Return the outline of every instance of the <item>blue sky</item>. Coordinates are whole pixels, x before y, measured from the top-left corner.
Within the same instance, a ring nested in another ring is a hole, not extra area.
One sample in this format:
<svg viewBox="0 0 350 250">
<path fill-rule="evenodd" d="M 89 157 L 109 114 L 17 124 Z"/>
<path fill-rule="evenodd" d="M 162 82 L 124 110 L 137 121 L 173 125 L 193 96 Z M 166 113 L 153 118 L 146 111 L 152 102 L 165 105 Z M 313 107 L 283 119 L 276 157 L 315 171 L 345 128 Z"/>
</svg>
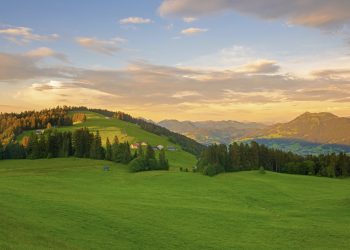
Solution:
<svg viewBox="0 0 350 250">
<path fill-rule="evenodd" d="M 210 0 L 108 1 L 46 1 L 42 0 L 22 1 L 1 1 L 0 18 L 0 65 L 4 68 L 0 73 L 0 111 L 22 110 L 28 107 L 39 108 L 60 104 L 93 106 L 125 110 L 135 114 L 158 120 L 168 118 L 204 120 L 213 119 L 259 120 L 265 122 L 287 120 L 304 111 L 327 111 L 342 115 L 348 115 L 349 101 L 347 97 L 350 60 L 350 49 L 348 28 L 350 4 L 341 0 L 329 2 L 321 0 L 300 1 L 293 3 L 286 0 L 277 5 L 275 0 L 252 1 L 234 0 Z M 286 113 L 290 107 L 294 107 L 292 112 Z M 78 97 L 70 93 L 80 93 Z M 175 111 L 169 114 L 169 108 Z"/>
</svg>

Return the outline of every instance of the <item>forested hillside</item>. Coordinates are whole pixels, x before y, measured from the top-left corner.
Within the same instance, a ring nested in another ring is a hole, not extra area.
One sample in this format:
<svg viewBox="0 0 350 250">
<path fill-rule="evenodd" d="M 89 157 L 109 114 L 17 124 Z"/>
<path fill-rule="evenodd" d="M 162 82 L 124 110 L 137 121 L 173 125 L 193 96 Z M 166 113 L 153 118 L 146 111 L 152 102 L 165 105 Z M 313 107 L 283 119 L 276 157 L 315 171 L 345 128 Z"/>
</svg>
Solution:
<svg viewBox="0 0 350 250">
<path fill-rule="evenodd" d="M 197 170 L 211 176 L 224 172 L 232 172 L 246 170 L 256 170 L 260 169 L 262 171 L 266 170 L 283 173 L 332 177 L 344 177 L 350 175 L 350 156 L 344 153 L 335 154 L 335 153 L 324 155 L 312 155 L 304 156 L 276 149 L 269 148 L 264 145 L 260 145 L 254 141 L 249 144 L 245 143 L 234 143 L 228 146 L 223 144 L 219 145 L 212 145 L 203 151 L 202 155 L 199 160 L 197 166 Z"/>
</svg>

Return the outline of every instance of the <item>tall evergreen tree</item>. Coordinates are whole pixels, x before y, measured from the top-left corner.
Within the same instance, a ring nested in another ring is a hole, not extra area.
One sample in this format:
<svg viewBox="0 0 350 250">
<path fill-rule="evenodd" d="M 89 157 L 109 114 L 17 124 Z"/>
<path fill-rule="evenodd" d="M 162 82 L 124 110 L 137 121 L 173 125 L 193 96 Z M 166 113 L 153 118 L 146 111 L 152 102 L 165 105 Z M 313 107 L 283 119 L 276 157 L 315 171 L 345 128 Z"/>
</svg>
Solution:
<svg viewBox="0 0 350 250">
<path fill-rule="evenodd" d="M 107 136 L 106 143 L 106 150 L 105 159 L 108 160 L 112 160 L 112 147 L 110 143 L 109 139 Z"/>
<path fill-rule="evenodd" d="M 0 142 L 0 160 L 4 159 L 4 149 L 1 139 Z"/>
<path fill-rule="evenodd" d="M 165 151 L 163 148 L 159 153 L 159 162 L 158 160 L 159 168 L 162 169 L 167 170 L 169 169 L 169 165 L 168 161 L 165 156 Z"/>
</svg>

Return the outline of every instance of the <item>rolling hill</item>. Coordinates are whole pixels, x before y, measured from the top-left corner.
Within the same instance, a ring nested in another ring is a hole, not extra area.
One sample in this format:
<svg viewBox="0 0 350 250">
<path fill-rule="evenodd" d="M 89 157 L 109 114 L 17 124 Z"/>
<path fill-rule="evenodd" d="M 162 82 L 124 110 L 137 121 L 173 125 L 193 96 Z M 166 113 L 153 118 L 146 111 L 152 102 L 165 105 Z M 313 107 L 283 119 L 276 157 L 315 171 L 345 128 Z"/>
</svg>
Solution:
<svg viewBox="0 0 350 250">
<path fill-rule="evenodd" d="M 107 137 L 112 140 L 116 134 L 121 142 L 129 141 L 129 143 L 142 142 L 146 142 L 152 145 L 175 146 L 178 151 L 167 151 L 166 155 L 169 160 L 171 167 L 182 167 L 191 169 L 196 163 L 196 157 L 193 155 L 181 149 L 181 146 L 170 142 L 167 137 L 154 134 L 144 130 L 136 124 L 105 116 L 96 112 L 86 111 L 72 111 L 68 114 L 72 115 L 75 113 L 82 113 L 86 114 L 87 120 L 83 123 L 76 123 L 72 126 L 59 127 L 58 130 L 63 131 L 73 131 L 78 128 L 87 127 L 93 132 L 99 131 L 103 143 L 105 143 Z M 17 141 L 21 141 L 23 137 L 28 135 L 33 132 L 29 130 L 22 133 L 17 137 Z"/>
<path fill-rule="evenodd" d="M 0 161 L 0 249 L 347 249 L 350 243 L 349 233 L 350 217 L 350 179 L 333 179 L 272 173 L 260 174 L 256 171 L 240 172 L 220 175 L 210 178 L 199 174 L 181 172 L 177 170 L 145 172 L 134 174 L 127 171 L 126 166 L 110 162 L 87 159 L 63 158 L 59 159 L 25 160 L 8 160 Z M 108 173 L 102 170 L 106 163 L 112 168 Z"/>
<path fill-rule="evenodd" d="M 165 120 L 164 120 L 157 123 L 160 125 L 172 131 L 183 134 L 201 143 L 206 144 L 219 143 L 230 144 L 233 140 L 241 137 L 250 132 L 266 127 L 266 125 L 258 123 L 248 123 L 233 121 L 200 121 L 196 122 L 192 121 Z"/>
</svg>

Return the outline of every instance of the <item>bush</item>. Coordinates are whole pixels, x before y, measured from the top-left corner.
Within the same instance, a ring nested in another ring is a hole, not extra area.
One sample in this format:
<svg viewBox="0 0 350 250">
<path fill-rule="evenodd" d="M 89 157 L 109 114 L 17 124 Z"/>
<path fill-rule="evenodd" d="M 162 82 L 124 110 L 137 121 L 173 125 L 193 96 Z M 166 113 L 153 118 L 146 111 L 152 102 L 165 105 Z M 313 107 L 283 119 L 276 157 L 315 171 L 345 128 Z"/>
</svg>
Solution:
<svg viewBox="0 0 350 250">
<path fill-rule="evenodd" d="M 203 174 L 209 176 L 213 176 L 217 174 L 215 166 L 210 164 L 210 165 L 205 166 L 203 172 Z"/>
<path fill-rule="evenodd" d="M 264 167 L 261 166 L 259 169 L 259 173 L 261 174 L 265 174 L 266 173 Z"/>
<path fill-rule="evenodd" d="M 129 163 L 129 166 L 128 164 L 129 170 L 130 172 L 134 172 L 145 171 L 146 169 L 146 167 L 144 162 L 141 158 L 137 158 L 133 160 Z"/>
</svg>

